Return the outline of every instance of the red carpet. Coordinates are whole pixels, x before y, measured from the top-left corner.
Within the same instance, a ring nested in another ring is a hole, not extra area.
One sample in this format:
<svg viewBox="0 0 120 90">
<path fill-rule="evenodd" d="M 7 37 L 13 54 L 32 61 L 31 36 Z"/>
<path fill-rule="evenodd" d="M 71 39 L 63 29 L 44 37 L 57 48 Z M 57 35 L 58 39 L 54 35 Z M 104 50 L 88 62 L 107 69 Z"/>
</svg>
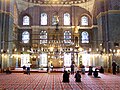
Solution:
<svg viewBox="0 0 120 90">
<path fill-rule="evenodd" d="M 76 83 L 74 79 L 74 75 L 70 75 L 70 82 L 68 83 L 63 83 L 62 80 L 62 73 L 49 73 L 51 74 L 43 73 L 31 73 L 31 75 L 28 75 L 20 73 L 13 73 L 8 75 L 4 74 L 0 74 L 0 90 L 120 90 L 120 75 L 104 74 L 100 74 L 101 78 L 95 78 L 92 76 L 88 76 L 86 72 L 86 75 L 82 75 L 82 82 L 80 83 Z"/>
</svg>

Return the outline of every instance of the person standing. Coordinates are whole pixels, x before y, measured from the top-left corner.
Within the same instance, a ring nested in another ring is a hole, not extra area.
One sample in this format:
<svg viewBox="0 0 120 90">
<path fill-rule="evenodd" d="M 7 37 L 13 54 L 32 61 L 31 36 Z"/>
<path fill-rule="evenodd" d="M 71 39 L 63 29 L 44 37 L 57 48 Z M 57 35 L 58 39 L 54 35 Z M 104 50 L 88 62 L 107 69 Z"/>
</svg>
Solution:
<svg viewBox="0 0 120 90">
<path fill-rule="evenodd" d="M 71 66 L 71 74 L 74 74 L 74 64 L 71 64 L 70 68 Z"/>
<path fill-rule="evenodd" d="M 27 67 L 27 74 L 30 75 L 30 64 L 31 66 L 30 62 L 28 62 Z"/>
<path fill-rule="evenodd" d="M 85 74 L 85 67 L 86 66 L 82 65 L 81 70 L 82 74 Z"/>
<path fill-rule="evenodd" d="M 23 68 L 23 72 L 25 75 L 26 71 L 26 66 L 24 64 Z"/>
<path fill-rule="evenodd" d="M 63 69 L 64 67 L 64 73 L 66 71 L 66 67 L 64 65 Z"/>
<path fill-rule="evenodd" d="M 117 73 L 119 73 L 119 65 L 117 65 Z"/>
<path fill-rule="evenodd" d="M 115 61 L 113 61 L 112 66 L 113 75 L 116 75 L 116 67 L 117 65 Z"/>
<path fill-rule="evenodd" d="M 51 62 L 51 66 L 50 66 L 53 72 L 53 64 Z"/>
<path fill-rule="evenodd" d="M 51 64 L 50 61 L 48 61 L 47 72 L 50 73 Z"/>
<path fill-rule="evenodd" d="M 74 70 L 75 68 L 74 72 L 77 73 L 78 69 L 77 65 L 75 63 L 74 65 Z"/>
</svg>

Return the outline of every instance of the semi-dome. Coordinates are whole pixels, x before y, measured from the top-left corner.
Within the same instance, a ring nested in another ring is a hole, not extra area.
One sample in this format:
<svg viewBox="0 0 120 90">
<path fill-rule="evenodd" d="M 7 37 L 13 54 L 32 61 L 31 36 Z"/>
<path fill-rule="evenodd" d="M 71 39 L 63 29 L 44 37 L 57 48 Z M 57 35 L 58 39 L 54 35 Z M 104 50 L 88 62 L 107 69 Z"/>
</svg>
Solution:
<svg viewBox="0 0 120 90">
<path fill-rule="evenodd" d="M 92 12 L 93 8 L 93 7 L 95 0 L 16 0 L 17 4 L 17 5 L 19 8 L 19 10 L 20 12 L 28 8 L 28 6 L 31 7 L 36 5 L 39 6 L 45 5 L 43 6 L 50 6 L 48 5 L 52 6 L 50 5 L 54 6 L 52 5 L 58 6 L 62 6 L 60 5 L 64 6 L 62 5 L 67 6 L 71 6 L 75 5 L 73 6 L 78 6 L 87 10 L 90 12 Z"/>
</svg>

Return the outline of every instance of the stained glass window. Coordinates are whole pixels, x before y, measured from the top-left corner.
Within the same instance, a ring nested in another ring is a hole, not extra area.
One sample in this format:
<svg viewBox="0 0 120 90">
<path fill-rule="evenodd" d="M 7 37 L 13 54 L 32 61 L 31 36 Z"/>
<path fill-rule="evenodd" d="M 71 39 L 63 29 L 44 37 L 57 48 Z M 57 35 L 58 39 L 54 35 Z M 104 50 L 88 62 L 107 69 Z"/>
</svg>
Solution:
<svg viewBox="0 0 120 90">
<path fill-rule="evenodd" d="M 43 44 L 47 43 L 47 32 L 45 31 L 41 31 L 40 34 L 40 44 Z"/>
<path fill-rule="evenodd" d="M 65 31 L 64 34 L 64 43 L 71 43 L 71 32 L 69 31 Z"/>
<path fill-rule="evenodd" d="M 82 39 L 82 43 L 89 43 L 89 36 L 88 32 L 85 31 L 81 33 Z"/>
<path fill-rule="evenodd" d="M 45 13 L 41 13 L 41 25 L 47 25 L 47 14 Z"/>
<path fill-rule="evenodd" d="M 30 37 L 30 33 L 28 31 L 24 31 L 22 34 L 22 42 L 25 43 L 29 43 Z"/>
<path fill-rule="evenodd" d="M 64 16 L 64 25 L 70 25 L 70 14 L 69 13 L 65 13 Z"/>
<path fill-rule="evenodd" d="M 30 25 L 30 17 L 26 15 L 26 16 L 23 17 L 23 25 Z"/>
<path fill-rule="evenodd" d="M 81 25 L 88 25 L 88 17 L 86 16 L 82 16 L 81 19 Z"/>
</svg>

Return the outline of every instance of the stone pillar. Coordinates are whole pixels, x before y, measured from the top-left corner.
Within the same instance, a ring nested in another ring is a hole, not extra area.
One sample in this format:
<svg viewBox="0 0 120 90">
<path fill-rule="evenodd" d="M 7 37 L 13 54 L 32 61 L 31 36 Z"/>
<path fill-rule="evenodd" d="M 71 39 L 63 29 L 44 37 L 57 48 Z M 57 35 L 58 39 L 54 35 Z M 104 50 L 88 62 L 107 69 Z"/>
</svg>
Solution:
<svg viewBox="0 0 120 90">
<path fill-rule="evenodd" d="M 10 0 L 9 4 L 10 2 L 10 6 L 8 7 L 10 7 L 9 12 L 10 12 L 9 19 L 9 23 L 8 21 L 9 25 L 8 36 L 8 47 L 9 53 L 8 62 L 8 66 L 12 66 L 12 61 L 13 61 L 11 57 L 12 56 L 13 44 L 14 43 L 13 40 L 13 32 L 14 20 L 14 16 L 13 18 L 14 14 L 13 16 L 14 10 L 14 0 Z M 12 14 L 12 15 L 11 16 L 11 14 Z"/>
</svg>

